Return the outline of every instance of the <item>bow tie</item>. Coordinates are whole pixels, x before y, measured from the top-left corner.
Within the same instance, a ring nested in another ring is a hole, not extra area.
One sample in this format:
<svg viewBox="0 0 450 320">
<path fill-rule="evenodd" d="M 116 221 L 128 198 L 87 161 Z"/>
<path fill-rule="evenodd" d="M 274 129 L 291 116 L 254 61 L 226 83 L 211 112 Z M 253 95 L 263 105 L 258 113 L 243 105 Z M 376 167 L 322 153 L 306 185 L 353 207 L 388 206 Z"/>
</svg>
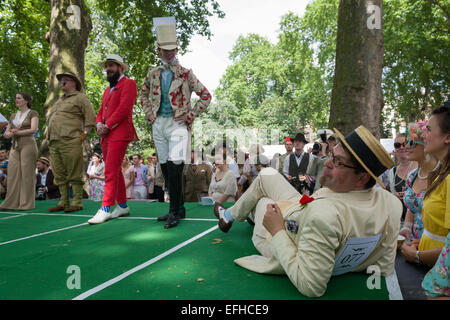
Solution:
<svg viewBox="0 0 450 320">
<path fill-rule="evenodd" d="M 165 70 L 169 70 L 174 73 L 175 73 L 177 65 L 175 64 L 165 64 L 159 67 L 161 71 Z"/>
</svg>

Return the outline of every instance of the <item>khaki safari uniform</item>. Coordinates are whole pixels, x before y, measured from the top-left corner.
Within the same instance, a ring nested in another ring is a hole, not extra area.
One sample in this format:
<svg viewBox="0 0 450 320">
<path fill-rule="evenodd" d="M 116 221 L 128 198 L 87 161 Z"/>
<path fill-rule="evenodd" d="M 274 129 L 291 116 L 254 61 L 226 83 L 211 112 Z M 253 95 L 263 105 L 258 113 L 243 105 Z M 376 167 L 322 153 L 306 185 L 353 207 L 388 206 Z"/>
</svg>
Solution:
<svg viewBox="0 0 450 320">
<path fill-rule="evenodd" d="M 187 202 L 196 202 L 200 201 L 200 197 L 204 196 L 208 196 L 208 191 L 211 180 L 212 175 L 212 171 L 211 167 L 207 164 L 200 164 L 198 165 L 187 165 L 184 171 L 183 179 L 184 201 Z"/>
<path fill-rule="evenodd" d="M 70 94 L 61 96 L 53 106 L 50 111 L 47 121 L 47 127 L 46 138 L 49 142 L 52 169 L 54 174 L 54 182 L 59 188 L 61 195 L 61 199 L 58 205 L 66 208 L 70 206 L 69 191 L 69 184 L 72 184 L 73 196 L 73 200 L 72 205 L 82 207 L 83 183 L 83 158 L 81 134 L 83 133 L 85 127 L 95 126 L 96 115 L 91 103 L 85 94 L 77 91 Z"/>
</svg>

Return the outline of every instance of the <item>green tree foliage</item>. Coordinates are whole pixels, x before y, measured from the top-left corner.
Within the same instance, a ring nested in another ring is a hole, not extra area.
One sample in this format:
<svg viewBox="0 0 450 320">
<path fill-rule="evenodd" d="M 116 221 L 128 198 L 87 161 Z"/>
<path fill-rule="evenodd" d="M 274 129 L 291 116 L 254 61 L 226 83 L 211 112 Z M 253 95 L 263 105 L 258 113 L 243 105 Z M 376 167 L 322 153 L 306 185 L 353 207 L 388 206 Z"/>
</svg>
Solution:
<svg viewBox="0 0 450 320">
<path fill-rule="evenodd" d="M 239 37 L 230 55 L 231 64 L 221 79 L 219 88 L 215 92 L 217 99 L 225 99 L 238 106 L 241 123 L 246 126 L 265 127 L 275 127 L 290 134 L 299 130 L 303 130 L 307 124 L 316 129 L 327 126 L 331 101 L 331 92 L 334 74 L 339 0 L 315 0 L 306 7 L 305 13 L 301 16 L 289 13 L 282 17 L 280 24 L 280 30 L 277 43 L 273 44 L 256 34 Z M 448 0 L 385 0 L 383 4 L 383 22 L 385 45 L 384 65 L 382 83 L 385 108 L 379 126 L 386 132 L 389 127 L 398 127 L 402 121 L 422 120 L 428 107 L 441 103 L 450 93 L 450 57 L 449 53 L 450 45 L 449 29 L 450 23 L 450 6 Z M 388 114 L 394 114 L 393 122 L 389 123 Z"/>
<path fill-rule="evenodd" d="M 308 124 L 316 129 L 323 127 L 327 124 L 334 63 L 335 43 L 334 43 L 336 31 L 335 24 L 337 8 L 337 3 L 326 1 L 317 1 L 308 6 L 304 17 L 299 17 L 291 12 L 281 18 L 279 35 L 277 44 L 271 44 L 267 39 L 255 34 L 239 37 L 229 56 L 232 63 L 227 69 L 215 93 L 218 99 L 226 99 L 236 105 L 240 111 L 240 119 L 242 124 L 247 127 L 280 129 L 280 137 L 291 135 L 299 130 L 304 130 Z"/>
<path fill-rule="evenodd" d="M 91 100 L 95 109 L 99 109 L 103 92 L 109 84 L 106 80 L 106 76 L 99 64 L 109 53 L 121 54 L 129 66 L 126 75 L 136 80 L 139 91 L 149 68 L 159 63 L 155 47 L 155 37 L 153 33 L 153 17 L 168 16 L 176 16 L 181 54 L 185 51 L 193 34 L 210 37 L 208 17 L 214 16 L 223 17 L 224 13 L 220 9 L 217 0 L 171 0 L 159 1 L 137 0 L 84 0 L 93 24 L 85 57 L 85 75 L 86 93 Z M 50 23 L 50 5 L 48 1 L 36 0 L 0 0 L 0 84 L 0 104 L 6 105 L 1 112 L 8 118 L 15 108 L 15 94 L 19 91 L 28 91 L 33 95 L 35 108 L 41 113 L 41 133 L 45 120 L 42 108 L 47 94 L 49 47 L 46 37 Z M 143 112 L 137 103 L 134 118 L 140 139 L 129 147 L 131 152 L 151 150 L 152 146 L 150 125 L 143 119 Z"/>
<path fill-rule="evenodd" d="M 434 106 L 441 103 L 450 94 L 450 19 L 449 15 L 450 5 L 449 0 L 390 0 L 384 2 L 384 11 L 385 62 L 383 86 L 386 112 L 393 113 L 395 117 L 406 122 L 423 119 L 430 106 Z"/>
<path fill-rule="evenodd" d="M 45 39 L 50 19 L 47 2 L 38 0 L 9 0 L 0 2 L 0 100 L 1 112 L 8 120 L 12 113 L 17 111 L 15 100 L 16 93 L 23 91 L 33 95 L 33 108 L 40 113 L 40 132 L 45 119 L 42 108 L 46 98 L 47 92 L 48 59 L 49 51 L 49 46 Z"/>
<path fill-rule="evenodd" d="M 222 100 L 223 101 L 212 102 L 207 109 L 207 111 L 201 114 L 199 118 L 194 122 L 193 129 L 193 135 L 192 140 L 193 147 L 199 150 L 203 150 L 209 154 L 218 142 L 223 139 L 227 130 L 234 130 L 242 132 L 243 127 L 240 122 L 239 111 L 235 104 Z M 192 100 L 192 104 L 196 103 Z"/>
</svg>

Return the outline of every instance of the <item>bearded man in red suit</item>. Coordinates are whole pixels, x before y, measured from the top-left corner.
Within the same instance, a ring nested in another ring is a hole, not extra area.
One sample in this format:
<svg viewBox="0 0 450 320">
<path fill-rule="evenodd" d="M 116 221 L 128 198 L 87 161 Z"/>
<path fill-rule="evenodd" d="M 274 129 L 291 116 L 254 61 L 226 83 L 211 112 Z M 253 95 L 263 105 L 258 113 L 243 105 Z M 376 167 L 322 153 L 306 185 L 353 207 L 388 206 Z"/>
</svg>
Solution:
<svg viewBox="0 0 450 320">
<path fill-rule="evenodd" d="M 91 224 L 99 224 L 118 217 L 129 215 L 129 208 L 126 202 L 126 191 L 124 179 L 121 168 L 121 164 L 129 143 L 138 139 L 133 123 L 133 107 L 136 102 L 137 92 L 137 86 L 134 80 L 125 77 L 123 73 L 129 68 L 123 61 L 122 57 L 114 54 L 110 54 L 105 61 L 101 63 L 102 67 L 106 70 L 107 76 L 110 86 L 104 92 L 101 107 L 96 117 L 97 127 L 97 131 L 101 139 L 101 143 L 105 164 L 105 191 L 101 208 L 99 209 L 94 217 L 87 221 Z M 111 213 L 110 208 L 117 203 L 116 207 Z"/>
</svg>

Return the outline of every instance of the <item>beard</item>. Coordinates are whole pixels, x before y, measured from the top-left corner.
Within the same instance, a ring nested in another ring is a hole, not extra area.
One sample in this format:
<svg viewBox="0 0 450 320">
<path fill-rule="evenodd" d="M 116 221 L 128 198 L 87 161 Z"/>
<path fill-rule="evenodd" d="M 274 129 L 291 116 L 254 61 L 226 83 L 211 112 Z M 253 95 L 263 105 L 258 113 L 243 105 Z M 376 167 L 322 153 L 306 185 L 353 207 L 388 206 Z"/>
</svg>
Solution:
<svg viewBox="0 0 450 320">
<path fill-rule="evenodd" d="M 116 73 L 108 73 L 107 76 L 107 80 L 110 84 L 115 82 L 119 79 L 120 75 L 119 71 L 114 72 Z"/>
</svg>

